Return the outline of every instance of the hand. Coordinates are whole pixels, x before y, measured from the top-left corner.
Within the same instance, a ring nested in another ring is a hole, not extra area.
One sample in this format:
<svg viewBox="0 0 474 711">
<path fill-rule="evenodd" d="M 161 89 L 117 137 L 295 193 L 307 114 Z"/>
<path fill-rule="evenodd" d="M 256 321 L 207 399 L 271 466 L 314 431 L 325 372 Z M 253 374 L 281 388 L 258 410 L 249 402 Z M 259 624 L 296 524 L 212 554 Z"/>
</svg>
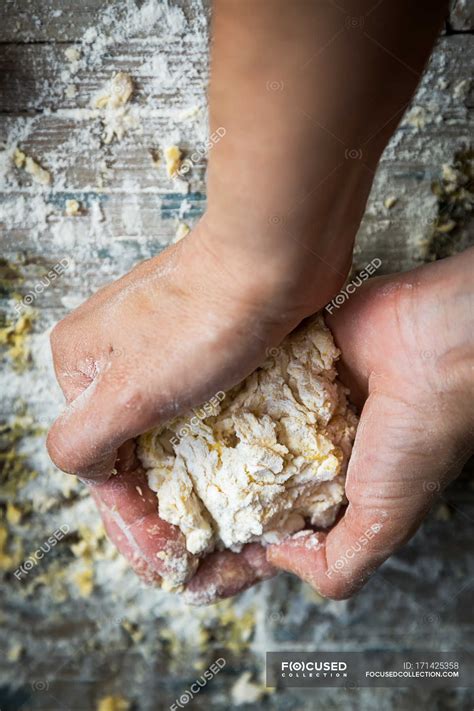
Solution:
<svg viewBox="0 0 474 711">
<path fill-rule="evenodd" d="M 472 284 L 474 253 L 474 247 L 463 254 L 395 277 L 378 278 L 366 283 L 327 321 L 343 354 L 341 376 L 351 389 L 351 395 L 363 408 L 347 475 L 346 492 L 349 504 L 342 517 L 329 533 L 313 533 L 286 541 L 267 550 L 268 561 L 278 567 L 293 572 L 327 597 L 339 599 L 348 597 L 360 588 L 381 563 L 414 534 L 436 497 L 458 473 L 474 449 L 474 290 Z"/>
<path fill-rule="evenodd" d="M 347 272 L 329 267 L 314 255 L 312 260 L 302 254 L 301 271 L 297 265 L 290 271 L 281 250 L 280 264 L 270 256 L 261 269 L 256 262 L 249 269 L 249 254 L 241 258 L 220 248 L 218 236 L 209 230 L 204 218 L 190 235 L 158 256 L 140 264 L 124 277 L 100 290 L 52 329 L 51 340 L 55 372 L 67 402 L 67 408 L 51 427 L 47 443 L 50 456 L 60 469 L 97 482 L 105 482 L 114 468 L 118 450 L 125 442 L 207 400 L 220 390 L 226 390 L 242 380 L 264 360 L 267 349 L 278 344 L 303 318 L 320 308 L 341 286 Z M 312 280 L 301 280 L 302 269 L 312 271 Z"/>
</svg>

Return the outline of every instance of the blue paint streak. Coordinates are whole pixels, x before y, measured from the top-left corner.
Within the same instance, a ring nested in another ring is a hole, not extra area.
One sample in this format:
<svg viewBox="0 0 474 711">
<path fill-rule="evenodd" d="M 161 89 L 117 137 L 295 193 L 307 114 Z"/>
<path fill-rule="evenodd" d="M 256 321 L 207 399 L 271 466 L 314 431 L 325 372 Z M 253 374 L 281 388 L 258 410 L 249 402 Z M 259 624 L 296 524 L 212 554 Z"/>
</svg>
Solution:
<svg viewBox="0 0 474 711">
<path fill-rule="evenodd" d="M 192 206 L 184 213 L 183 217 L 192 218 L 198 218 L 203 214 L 206 206 L 206 195 L 200 192 L 192 192 L 185 195 L 178 193 L 168 193 L 161 198 L 161 209 L 160 214 L 162 219 L 170 219 L 178 217 L 181 204 L 186 199 Z"/>
</svg>

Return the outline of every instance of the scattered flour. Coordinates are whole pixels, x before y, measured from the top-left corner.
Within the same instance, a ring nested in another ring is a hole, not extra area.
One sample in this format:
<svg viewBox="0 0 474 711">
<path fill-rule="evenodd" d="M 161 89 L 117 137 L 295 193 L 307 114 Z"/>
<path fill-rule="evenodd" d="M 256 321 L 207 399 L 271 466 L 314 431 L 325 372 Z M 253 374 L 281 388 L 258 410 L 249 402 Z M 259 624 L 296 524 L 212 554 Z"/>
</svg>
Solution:
<svg viewBox="0 0 474 711">
<path fill-rule="evenodd" d="M 262 684 L 259 684 L 252 681 L 252 673 L 248 671 L 244 671 L 231 688 L 231 696 L 233 703 L 237 706 L 245 704 L 255 704 L 262 699 L 265 694 L 268 693 L 268 689 Z"/>
</svg>

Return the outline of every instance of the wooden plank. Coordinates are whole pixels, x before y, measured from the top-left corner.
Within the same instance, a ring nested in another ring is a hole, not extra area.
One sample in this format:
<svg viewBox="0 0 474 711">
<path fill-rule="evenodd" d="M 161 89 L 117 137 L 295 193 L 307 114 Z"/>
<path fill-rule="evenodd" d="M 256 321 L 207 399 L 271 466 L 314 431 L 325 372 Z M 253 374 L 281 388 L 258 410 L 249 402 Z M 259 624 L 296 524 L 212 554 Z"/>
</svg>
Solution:
<svg viewBox="0 0 474 711">
<path fill-rule="evenodd" d="M 206 45 L 197 48 L 191 37 L 179 38 L 156 38 L 144 44 L 136 39 L 124 44 L 119 44 L 110 49 L 97 66 L 88 64 L 86 56 L 81 55 L 79 61 L 74 63 L 67 60 L 64 52 L 70 47 L 59 44 L 19 45 L 5 45 L 0 53 L 0 113 L 33 115 L 49 110 L 57 112 L 79 108 L 90 108 L 92 99 L 110 79 L 114 72 L 125 71 L 133 76 L 135 88 L 134 97 L 135 103 L 167 113 L 188 108 L 189 97 L 200 97 L 201 103 L 208 76 Z M 67 89 L 73 85 L 76 93 L 68 98 Z"/>
<path fill-rule="evenodd" d="M 125 23 L 131 15 L 130 9 L 134 5 L 125 1 L 107 0 L 50 0 L 3 0 L 0 9 L 0 42 L 24 43 L 33 42 L 80 42 L 85 32 L 92 27 L 101 32 L 110 31 L 111 24 Z M 474 0 L 450 0 L 449 26 L 456 31 L 468 31 L 474 29 Z M 211 0 L 171 0 L 170 4 L 182 10 L 189 24 L 193 23 L 200 14 L 209 15 Z M 139 32 L 144 37 L 148 35 L 154 28 L 145 22 Z M 110 22 L 111 17 L 115 18 L 115 23 Z M 156 5 L 163 4 L 156 0 Z M 152 5 L 154 0 L 148 0 Z"/>
<path fill-rule="evenodd" d="M 159 19 L 154 24 L 153 19 L 156 9 L 165 5 L 164 0 L 149 0 L 139 3 L 131 0 L 66 0 L 2 0 L 0 7 L 0 42 L 24 43 L 35 42 L 80 42 L 87 31 L 94 27 L 100 33 L 106 33 L 110 35 L 119 28 L 133 27 L 135 36 L 147 37 L 156 29 Z M 210 0 L 172 0 L 169 4 L 183 13 L 189 26 L 202 16 L 207 16 Z M 137 8 L 141 8 L 142 12 L 137 14 Z"/>
<path fill-rule="evenodd" d="M 9 48 L 9 65 L 17 68 L 21 81 L 31 80 L 27 93 L 18 91 L 14 72 L 6 86 L 11 113 L 2 120 L 0 139 L 7 143 L 19 125 L 19 115 L 27 115 L 20 147 L 52 171 L 52 190 L 40 191 L 23 171 L 12 167 L 4 200 L 12 213 L 17 196 L 27 200 L 40 196 L 50 214 L 40 230 L 41 249 L 48 258 L 56 258 L 58 225 L 64 222 L 64 232 L 73 247 L 77 242 L 89 253 L 84 256 L 84 265 L 91 263 L 111 245 L 116 256 L 119 241 L 127 242 L 127 265 L 130 253 L 137 260 L 148 256 L 173 238 L 181 204 L 186 200 L 190 206 L 183 216 L 192 224 L 204 208 L 206 159 L 199 160 L 188 177 L 190 195 L 180 194 L 162 166 L 153 167 L 149 151 L 164 145 L 170 132 L 176 131 L 183 137 L 179 144 L 190 154 L 202 138 L 205 122 L 205 113 L 199 120 L 179 118 L 181 111 L 192 105 L 203 106 L 205 98 L 201 72 L 206 72 L 204 52 L 195 56 L 191 71 L 164 93 L 154 93 L 154 78 L 148 70 L 152 57 L 164 55 L 174 69 L 185 63 L 186 51 L 176 41 L 164 46 L 158 39 L 152 47 L 133 42 L 126 48 L 118 46 L 97 69 L 84 69 L 75 79 L 79 95 L 72 100 L 64 99 L 64 92 L 57 89 L 46 113 L 33 113 L 30 101 L 37 109 L 41 104 L 44 79 L 51 87 L 62 48 L 45 45 Z M 468 90 L 458 90 L 469 83 L 473 40 L 467 36 L 446 36 L 441 38 L 413 103 L 413 107 L 399 128 L 379 167 L 368 207 L 358 237 L 355 264 L 358 269 L 375 256 L 382 258 L 385 271 L 405 269 L 424 259 L 436 214 L 436 205 L 431 193 L 431 183 L 440 177 L 443 163 L 450 162 L 457 151 L 469 143 L 473 123 Z M 121 141 L 103 146 L 101 119 L 90 110 L 90 100 L 117 69 L 130 71 L 137 87 L 129 108 L 139 124 Z M 31 227 L 13 224 L 9 236 L 11 250 L 40 251 L 31 239 Z M 74 196 L 84 208 L 83 217 L 64 218 L 65 200 Z M 92 226 L 92 206 L 99 203 L 103 221 L 99 234 Z M 397 203 L 390 211 L 384 207 L 384 199 L 391 195 L 397 197 Z M 95 288 L 101 279 L 100 273 L 92 272 L 88 290 Z"/>
</svg>

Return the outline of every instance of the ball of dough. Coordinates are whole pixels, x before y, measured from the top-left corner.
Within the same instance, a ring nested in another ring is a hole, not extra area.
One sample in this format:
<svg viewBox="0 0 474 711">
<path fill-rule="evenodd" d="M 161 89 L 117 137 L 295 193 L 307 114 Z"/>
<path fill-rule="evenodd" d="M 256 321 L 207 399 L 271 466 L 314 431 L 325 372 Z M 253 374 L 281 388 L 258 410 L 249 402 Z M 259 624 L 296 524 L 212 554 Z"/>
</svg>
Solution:
<svg viewBox="0 0 474 711">
<path fill-rule="evenodd" d="M 288 337 L 279 348 L 271 349 L 266 362 L 231 391 L 218 393 L 202 406 L 139 438 L 138 456 L 147 472 L 150 486 L 157 493 L 160 517 L 182 529 L 189 552 L 199 555 L 221 548 L 240 550 L 243 544 L 256 541 L 263 543 L 277 542 L 309 524 L 324 528 L 332 524 L 344 497 L 344 478 L 358 421 L 347 399 L 348 392 L 337 379 L 335 363 L 340 354 L 322 317 L 318 315 Z"/>
</svg>

